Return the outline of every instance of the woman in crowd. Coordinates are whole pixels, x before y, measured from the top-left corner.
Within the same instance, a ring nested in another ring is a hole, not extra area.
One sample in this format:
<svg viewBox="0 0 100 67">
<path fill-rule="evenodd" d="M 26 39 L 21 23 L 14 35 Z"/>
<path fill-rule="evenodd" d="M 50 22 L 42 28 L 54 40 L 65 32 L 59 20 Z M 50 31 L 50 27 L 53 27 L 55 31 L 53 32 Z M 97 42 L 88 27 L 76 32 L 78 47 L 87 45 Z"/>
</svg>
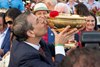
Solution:
<svg viewBox="0 0 100 67">
<path fill-rule="evenodd" d="M 77 5 L 75 5 L 74 15 L 75 14 L 82 16 L 88 16 L 89 15 L 89 11 L 87 7 L 82 3 L 78 3 Z M 83 8 L 84 8 L 84 9 L 83 10 Z"/>
<path fill-rule="evenodd" d="M 96 31 L 98 28 L 97 24 L 97 20 L 94 14 L 90 13 L 90 15 L 88 15 L 85 22 L 86 22 L 84 29 L 78 32 L 78 34 L 76 34 L 75 38 L 78 42 L 78 46 L 81 47 L 85 45 L 82 45 L 80 41 L 81 33 L 83 31 Z"/>
<path fill-rule="evenodd" d="M 97 30 L 97 20 L 94 14 L 91 13 L 86 19 L 86 26 L 85 30 L 88 31 L 92 31 Z"/>
<path fill-rule="evenodd" d="M 5 15 L 5 20 L 7 24 L 8 27 L 12 29 L 14 19 L 20 14 L 21 14 L 21 11 L 19 9 L 15 8 L 12 8 L 8 10 Z"/>
</svg>

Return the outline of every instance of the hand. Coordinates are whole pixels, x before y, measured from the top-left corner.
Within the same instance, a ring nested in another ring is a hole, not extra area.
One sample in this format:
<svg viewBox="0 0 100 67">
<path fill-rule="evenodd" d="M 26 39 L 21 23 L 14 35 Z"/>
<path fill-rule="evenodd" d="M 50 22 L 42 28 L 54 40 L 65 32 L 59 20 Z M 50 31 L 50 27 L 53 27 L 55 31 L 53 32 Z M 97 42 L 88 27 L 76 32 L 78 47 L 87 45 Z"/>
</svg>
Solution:
<svg viewBox="0 0 100 67">
<path fill-rule="evenodd" d="M 4 50 L 0 49 L 0 55 L 3 55 L 3 51 Z"/>
<path fill-rule="evenodd" d="M 85 26 L 86 25 L 82 26 L 83 27 L 77 30 L 81 31 L 85 29 Z"/>
<path fill-rule="evenodd" d="M 69 31 L 70 26 L 67 26 L 64 30 L 59 33 L 58 33 L 53 29 L 51 29 L 53 32 L 55 36 L 55 44 L 60 44 L 64 45 L 67 41 L 68 39 L 69 41 L 69 38 L 73 35 L 79 31 L 75 28 L 73 29 L 72 29 Z"/>
<path fill-rule="evenodd" d="M 75 40 L 69 40 L 65 45 L 64 47 L 70 49 L 77 48 L 78 44 L 77 46 L 77 41 Z"/>
</svg>

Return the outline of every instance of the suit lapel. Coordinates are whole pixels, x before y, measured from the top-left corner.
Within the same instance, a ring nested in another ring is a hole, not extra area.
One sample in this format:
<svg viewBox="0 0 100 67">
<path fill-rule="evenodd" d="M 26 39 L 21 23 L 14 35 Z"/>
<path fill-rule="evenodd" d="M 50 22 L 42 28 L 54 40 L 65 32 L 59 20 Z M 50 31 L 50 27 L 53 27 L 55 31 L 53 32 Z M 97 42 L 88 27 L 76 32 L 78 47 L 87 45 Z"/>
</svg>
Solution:
<svg viewBox="0 0 100 67">
<path fill-rule="evenodd" d="M 7 30 L 6 35 L 3 41 L 1 48 L 5 48 L 4 47 L 7 42 L 8 44 L 10 40 L 10 29 L 8 29 L 8 32 Z"/>
</svg>

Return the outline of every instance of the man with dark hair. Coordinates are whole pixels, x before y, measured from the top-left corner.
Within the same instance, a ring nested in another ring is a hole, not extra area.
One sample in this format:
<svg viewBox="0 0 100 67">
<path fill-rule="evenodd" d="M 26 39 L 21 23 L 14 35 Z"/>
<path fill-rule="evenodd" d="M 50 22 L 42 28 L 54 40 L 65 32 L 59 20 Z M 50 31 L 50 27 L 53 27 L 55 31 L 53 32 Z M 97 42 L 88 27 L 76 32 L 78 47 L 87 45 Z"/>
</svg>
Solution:
<svg viewBox="0 0 100 67">
<path fill-rule="evenodd" d="M 12 49 L 11 54 L 9 67 L 56 67 L 62 60 L 65 55 L 64 46 L 63 46 L 66 42 L 68 38 L 69 37 L 73 35 L 77 30 L 76 28 L 68 32 L 67 31 L 69 30 L 70 26 L 67 26 L 63 31 L 58 34 L 53 28 L 52 32 L 53 31 L 55 35 L 55 60 L 53 63 L 52 58 L 52 57 L 49 49 L 45 42 L 41 40 L 42 36 L 46 34 L 47 32 L 48 27 L 46 19 L 40 17 L 36 17 L 34 14 L 29 11 L 26 11 L 26 12 L 22 14 L 15 19 L 14 24 L 13 31 L 16 37 L 18 38 L 19 42 L 16 47 L 16 49 Z M 14 47 L 14 44 L 13 45 Z"/>
</svg>

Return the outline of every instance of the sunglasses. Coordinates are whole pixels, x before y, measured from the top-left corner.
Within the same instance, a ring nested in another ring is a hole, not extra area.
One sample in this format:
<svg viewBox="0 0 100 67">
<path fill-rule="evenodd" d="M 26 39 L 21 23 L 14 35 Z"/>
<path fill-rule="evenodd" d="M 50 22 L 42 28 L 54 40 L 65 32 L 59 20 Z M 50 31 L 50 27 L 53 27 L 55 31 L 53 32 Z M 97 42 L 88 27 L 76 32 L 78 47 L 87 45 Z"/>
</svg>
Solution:
<svg viewBox="0 0 100 67">
<path fill-rule="evenodd" d="M 13 22 L 11 21 L 7 21 L 6 24 L 13 24 Z"/>
</svg>

